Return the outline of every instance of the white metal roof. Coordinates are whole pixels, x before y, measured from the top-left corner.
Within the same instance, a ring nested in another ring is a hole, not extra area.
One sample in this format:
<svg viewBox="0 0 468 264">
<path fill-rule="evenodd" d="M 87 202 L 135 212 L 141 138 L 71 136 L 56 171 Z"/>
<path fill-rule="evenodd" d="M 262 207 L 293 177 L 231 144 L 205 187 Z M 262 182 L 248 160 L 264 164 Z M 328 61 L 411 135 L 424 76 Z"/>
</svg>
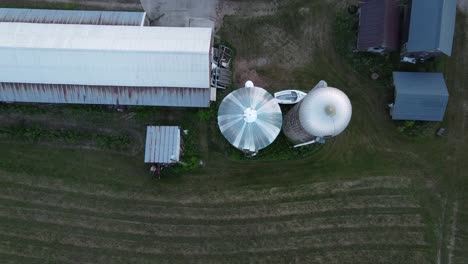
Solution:
<svg viewBox="0 0 468 264">
<path fill-rule="evenodd" d="M 175 163 L 179 161 L 180 155 L 180 131 L 179 127 L 175 126 L 148 126 L 147 129 L 146 139 L 145 156 L 145 163 L 161 163 L 166 164 Z"/>
<path fill-rule="evenodd" d="M 209 88 L 210 78 L 210 60 L 211 28 L 146 27 L 79 25 L 12 23 L 0 23 L 0 78 L 0 82 L 98 85 L 127 86 Z"/>
</svg>

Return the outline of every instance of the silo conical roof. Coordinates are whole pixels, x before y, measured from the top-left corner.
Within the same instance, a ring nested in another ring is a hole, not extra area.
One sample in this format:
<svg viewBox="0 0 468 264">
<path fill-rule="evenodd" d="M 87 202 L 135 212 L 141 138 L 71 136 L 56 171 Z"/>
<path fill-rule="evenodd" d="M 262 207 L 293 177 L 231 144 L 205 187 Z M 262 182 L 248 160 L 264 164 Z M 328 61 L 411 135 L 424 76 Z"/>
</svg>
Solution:
<svg viewBox="0 0 468 264">
<path fill-rule="evenodd" d="M 232 92 L 224 98 L 219 108 L 218 115 L 218 125 L 224 137 L 234 146 L 239 149 L 244 151 L 255 152 L 270 145 L 276 138 L 281 131 L 282 121 L 282 115 L 280 107 L 276 100 L 272 95 L 262 88 L 256 87 L 250 82 L 247 87 L 238 89 Z"/>
</svg>

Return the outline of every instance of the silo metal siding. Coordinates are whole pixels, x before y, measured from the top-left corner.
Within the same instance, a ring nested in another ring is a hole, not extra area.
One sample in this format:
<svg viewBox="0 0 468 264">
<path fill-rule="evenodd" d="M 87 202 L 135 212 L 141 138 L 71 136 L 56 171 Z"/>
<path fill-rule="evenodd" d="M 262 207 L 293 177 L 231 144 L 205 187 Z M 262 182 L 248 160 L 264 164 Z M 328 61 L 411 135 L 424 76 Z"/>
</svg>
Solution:
<svg viewBox="0 0 468 264">
<path fill-rule="evenodd" d="M 133 87 L 111 86 L 60 85 L 61 84 L 36 84 L 14 83 L 0 83 L 0 101 L 7 102 L 55 103 L 86 104 L 123 105 L 158 106 L 189 107 L 209 107 L 210 103 L 210 89 L 200 88 L 160 87 Z"/>
<path fill-rule="evenodd" d="M 127 12 L 105 11 L 89 11 L 67 10 L 28 9 L 4 8 L 0 8 L 0 22 L 10 22 L 33 23 L 56 24 L 76 24 L 99 25 L 113 25 L 136 26 L 143 26 L 146 16 L 146 12 Z"/>
<path fill-rule="evenodd" d="M 293 143 L 298 144 L 307 142 L 312 141 L 315 137 L 307 132 L 301 125 L 299 117 L 299 112 L 300 106 L 302 102 L 300 102 L 291 109 L 286 115 L 284 119 L 283 130 L 284 133 Z"/>
</svg>

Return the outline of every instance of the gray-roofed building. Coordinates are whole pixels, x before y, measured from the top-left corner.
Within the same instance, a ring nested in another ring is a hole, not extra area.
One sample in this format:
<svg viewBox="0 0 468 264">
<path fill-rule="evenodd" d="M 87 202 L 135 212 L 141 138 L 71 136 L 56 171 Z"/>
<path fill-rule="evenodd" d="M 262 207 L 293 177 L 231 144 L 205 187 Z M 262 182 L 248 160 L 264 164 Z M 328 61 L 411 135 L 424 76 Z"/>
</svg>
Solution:
<svg viewBox="0 0 468 264">
<path fill-rule="evenodd" d="M 216 99 L 211 95 L 217 91 L 210 88 L 210 76 L 212 28 L 182 28 L 96 25 L 74 25 L 0 22 L 0 101 L 11 102 L 93 104 L 167 106 L 190 107 L 209 107 L 211 98 Z"/>
<path fill-rule="evenodd" d="M 69 10 L 28 9 L 14 8 L 0 8 L 0 22 L 36 23 L 53 24 L 77 24 L 100 25 L 111 25 L 134 26 L 143 26 L 147 23 L 146 12 L 95 11 Z"/>
<path fill-rule="evenodd" d="M 410 120 L 433 121 L 442 121 L 444 117 L 448 101 L 449 95 L 445 81 L 442 73 L 430 73 L 408 72 L 394 72 L 393 75 L 395 90 L 395 101 L 391 110 L 392 119 L 397 120 Z"/>
<path fill-rule="evenodd" d="M 360 4 L 359 26 L 357 48 L 360 51 L 364 51 L 378 53 L 386 52 L 399 49 L 400 44 L 399 40 L 400 18 L 400 11 L 399 2 L 396 0 L 366 0 Z"/>
<path fill-rule="evenodd" d="M 147 129 L 146 139 L 145 156 L 145 163 L 164 164 L 169 164 L 176 163 L 180 161 L 180 154 L 181 138 L 180 131 L 179 127 L 175 126 L 148 126 Z"/>
<path fill-rule="evenodd" d="M 406 23 L 405 27 L 407 27 L 404 38 L 402 56 L 411 57 L 419 59 L 426 59 L 443 54 L 450 56 L 452 52 L 452 48 L 456 16 L 456 0 L 412 0 L 410 3 L 409 18 Z"/>
</svg>

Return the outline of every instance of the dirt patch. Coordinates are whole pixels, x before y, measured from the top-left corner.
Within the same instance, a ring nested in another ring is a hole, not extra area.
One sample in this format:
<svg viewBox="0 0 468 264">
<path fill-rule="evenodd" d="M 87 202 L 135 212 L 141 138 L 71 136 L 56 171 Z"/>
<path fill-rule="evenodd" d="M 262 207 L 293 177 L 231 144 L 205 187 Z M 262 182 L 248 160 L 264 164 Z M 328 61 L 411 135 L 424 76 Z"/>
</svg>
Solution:
<svg viewBox="0 0 468 264">
<path fill-rule="evenodd" d="M 323 15 L 321 10 L 326 7 L 321 3 L 314 3 L 304 7 L 286 4 L 289 2 L 283 2 L 281 9 L 276 3 L 260 3 L 251 7 L 243 6 L 241 2 L 234 3 L 228 0 L 224 4 L 225 9 L 221 12 L 220 16 L 226 15 L 223 24 L 225 28 L 221 30 L 221 35 L 238 50 L 234 73 L 235 84 L 241 85 L 248 79 L 256 80 L 258 85 L 273 91 L 288 87 L 294 82 L 294 73 L 296 69 L 300 68 L 313 61 L 318 48 L 328 43 L 331 33 L 332 18 Z"/>
</svg>

